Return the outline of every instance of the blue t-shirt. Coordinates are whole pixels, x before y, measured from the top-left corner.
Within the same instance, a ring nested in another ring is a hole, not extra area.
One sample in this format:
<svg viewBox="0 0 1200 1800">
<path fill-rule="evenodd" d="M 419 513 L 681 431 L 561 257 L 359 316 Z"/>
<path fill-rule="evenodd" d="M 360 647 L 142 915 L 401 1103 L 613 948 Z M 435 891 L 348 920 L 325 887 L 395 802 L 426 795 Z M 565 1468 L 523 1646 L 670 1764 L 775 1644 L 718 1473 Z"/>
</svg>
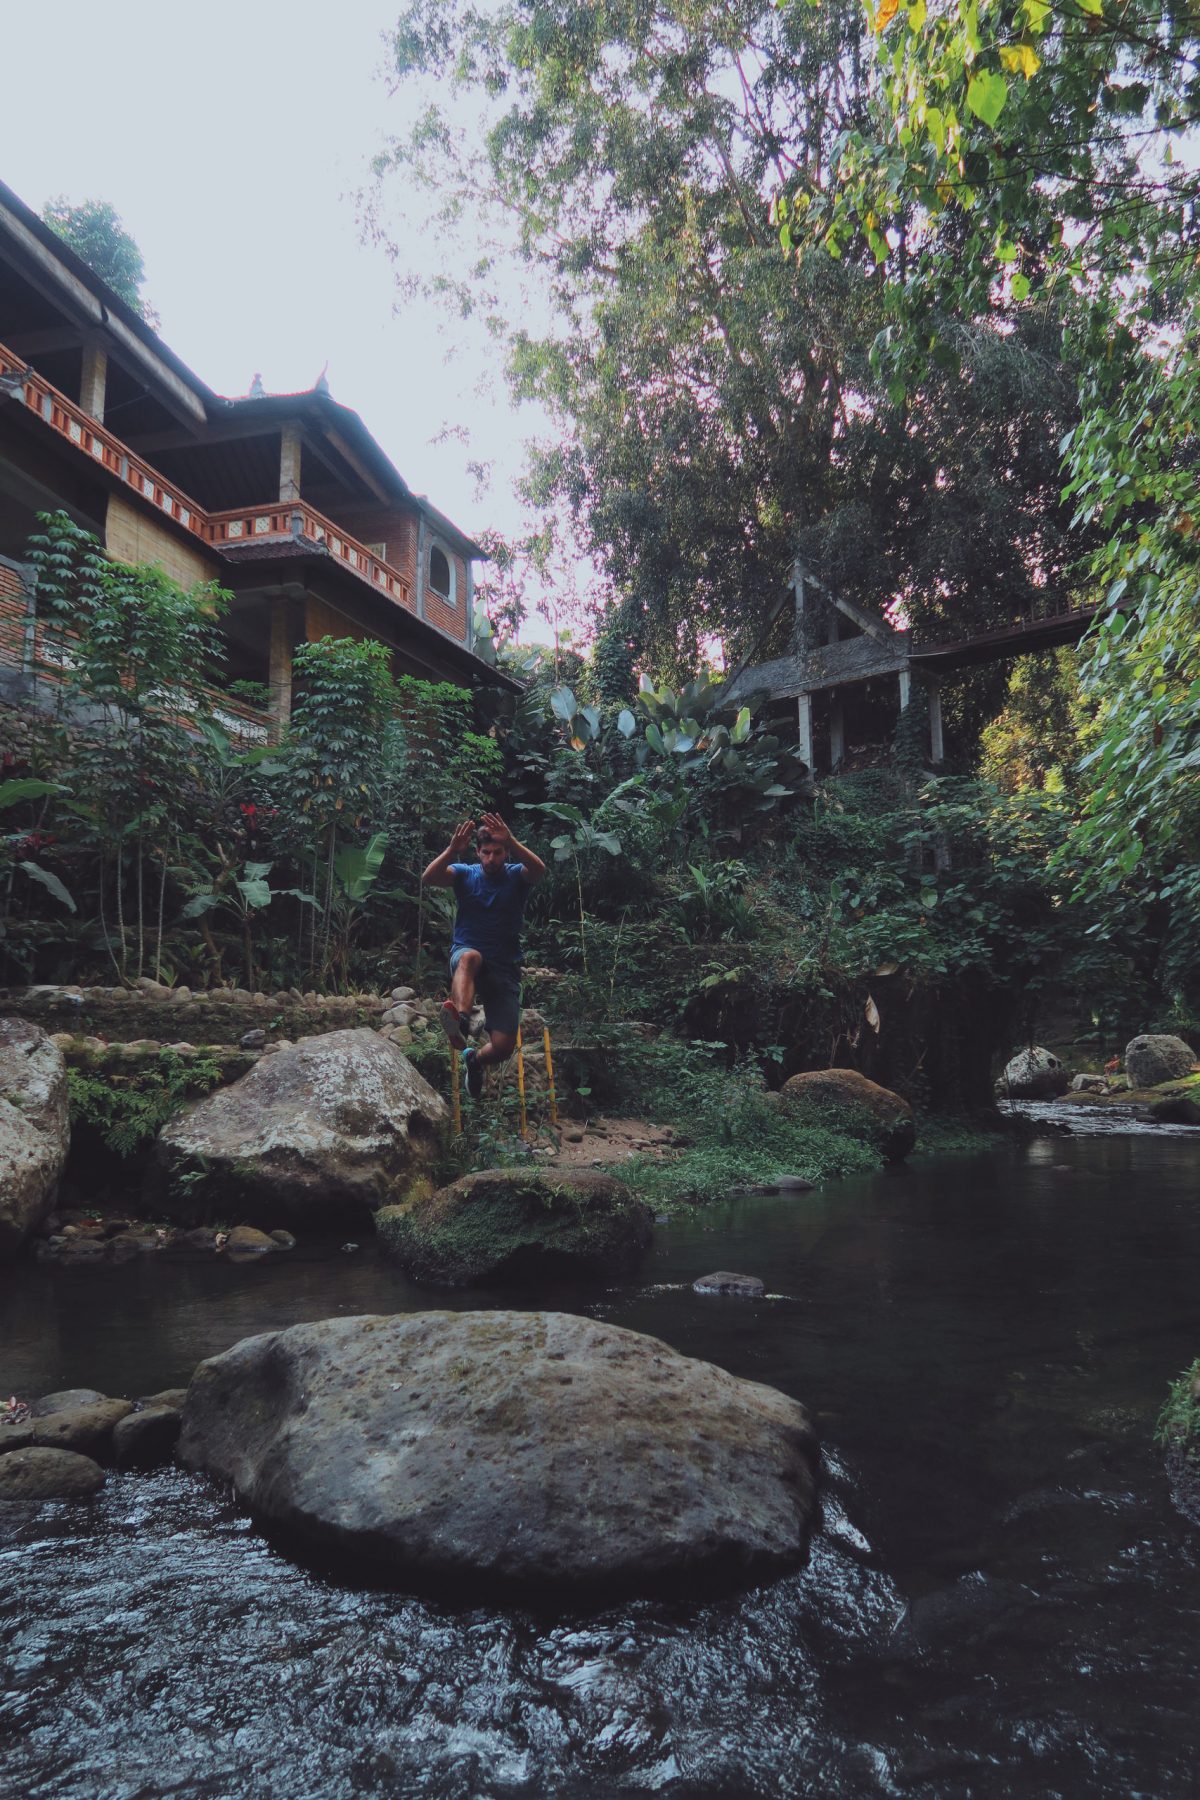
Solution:
<svg viewBox="0 0 1200 1800">
<path fill-rule="evenodd" d="M 528 889 L 520 863 L 505 863 L 501 877 L 495 879 L 487 875 L 481 863 L 450 865 L 458 905 L 451 951 L 470 948 L 480 951 L 486 960 L 499 964 L 519 965 L 521 959 L 520 933 Z"/>
</svg>

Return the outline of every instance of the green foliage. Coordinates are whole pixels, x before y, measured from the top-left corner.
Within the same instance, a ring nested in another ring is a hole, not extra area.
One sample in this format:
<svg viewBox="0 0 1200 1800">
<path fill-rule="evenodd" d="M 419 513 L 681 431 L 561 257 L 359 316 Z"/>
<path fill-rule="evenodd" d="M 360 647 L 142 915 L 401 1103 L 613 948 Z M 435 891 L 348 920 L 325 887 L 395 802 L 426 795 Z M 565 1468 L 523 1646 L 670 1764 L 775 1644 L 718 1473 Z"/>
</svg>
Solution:
<svg viewBox="0 0 1200 1800">
<path fill-rule="evenodd" d="M 134 1074 L 114 1079 L 78 1069 L 68 1070 L 69 1103 L 73 1125 L 86 1124 L 97 1132 L 106 1148 L 122 1158 L 132 1157 L 157 1135 L 163 1126 L 185 1103 L 210 1091 L 221 1079 L 220 1065 L 210 1056 L 200 1053 L 185 1060 L 174 1052 L 164 1050 Z"/>
<path fill-rule="evenodd" d="M 139 294 L 145 279 L 144 261 L 136 241 L 124 228 L 114 207 L 109 202 L 91 199 L 73 205 L 64 196 L 46 202 L 41 217 L 122 300 L 149 323 L 156 326 L 158 320 Z"/>
<path fill-rule="evenodd" d="M 1155 1441 L 1164 1448 L 1180 1453 L 1193 1463 L 1200 1457 L 1200 1359 L 1198 1359 L 1172 1383 L 1156 1424 Z"/>
</svg>

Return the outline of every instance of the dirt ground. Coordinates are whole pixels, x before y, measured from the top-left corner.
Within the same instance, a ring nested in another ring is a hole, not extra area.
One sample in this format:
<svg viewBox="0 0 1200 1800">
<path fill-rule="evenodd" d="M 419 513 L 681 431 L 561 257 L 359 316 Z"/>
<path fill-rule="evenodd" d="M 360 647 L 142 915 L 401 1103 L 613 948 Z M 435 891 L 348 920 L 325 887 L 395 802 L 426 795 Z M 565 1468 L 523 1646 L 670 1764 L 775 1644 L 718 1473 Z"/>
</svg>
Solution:
<svg viewBox="0 0 1200 1800">
<path fill-rule="evenodd" d="M 611 1166 L 641 1155 L 661 1157 L 681 1147 L 687 1141 L 670 1126 L 657 1126 L 633 1119 L 595 1117 L 586 1121 L 562 1121 L 557 1128 L 558 1148 L 552 1159 L 548 1159 L 544 1166 L 570 1168 Z"/>
</svg>

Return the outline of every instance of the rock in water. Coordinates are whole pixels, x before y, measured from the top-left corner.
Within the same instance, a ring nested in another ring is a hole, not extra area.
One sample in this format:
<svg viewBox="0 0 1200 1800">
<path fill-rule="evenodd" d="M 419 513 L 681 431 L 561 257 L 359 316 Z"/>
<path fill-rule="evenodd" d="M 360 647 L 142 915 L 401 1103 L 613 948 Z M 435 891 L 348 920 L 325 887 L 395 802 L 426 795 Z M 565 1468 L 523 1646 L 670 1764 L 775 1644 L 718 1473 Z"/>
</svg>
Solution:
<svg viewBox="0 0 1200 1800">
<path fill-rule="evenodd" d="M 370 1028 L 333 1031 L 263 1058 L 240 1080 L 205 1097 L 167 1124 L 157 1142 L 152 1203 L 168 1216 L 185 1222 L 230 1213 L 273 1227 L 344 1218 L 347 1206 L 370 1211 L 400 1198 L 413 1178 L 435 1157 L 447 1110 L 442 1099 L 397 1049 Z"/>
<path fill-rule="evenodd" d="M 627 1267 L 650 1244 L 654 1215 L 618 1179 L 596 1171 L 487 1170 L 466 1175 L 429 1196 L 414 1195 L 406 1204 L 381 1210 L 375 1218 L 381 1247 L 418 1280 L 455 1285 L 568 1272 L 594 1273 Z"/>
<path fill-rule="evenodd" d="M 38 1502 L 49 1499 L 87 1498 L 95 1494 L 104 1484 L 106 1478 L 103 1470 L 87 1456 L 63 1449 L 33 1447 L 14 1451 L 0 1459 L 0 1502 Z"/>
<path fill-rule="evenodd" d="M 887 1161 L 901 1161 L 914 1146 L 916 1138 L 915 1118 L 911 1106 L 900 1096 L 851 1069 L 833 1068 L 799 1073 L 784 1083 L 781 1093 L 788 1105 L 804 1104 L 819 1113 L 831 1115 L 837 1125 L 871 1141 Z"/>
<path fill-rule="evenodd" d="M 61 1050 L 40 1027 L 19 1019 L 0 1018 L 0 1261 L 13 1254 L 25 1238 L 50 1211 L 66 1156 L 70 1137 L 66 1067 Z"/>
<path fill-rule="evenodd" d="M 758 1298 L 764 1296 L 765 1288 L 762 1279 L 727 1271 L 718 1271 L 699 1278 L 692 1284 L 695 1292 L 707 1295 L 720 1295 L 751 1298 Z"/>
<path fill-rule="evenodd" d="M 998 1097 L 1017 1099 L 1046 1099 L 1058 1097 L 1067 1091 L 1070 1077 L 1065 1065 L 1054 1054 L 1040 1045 L 1019 1051 L 1009 1062 L 996 1085 Z"/>
<path fill-rule="evenodd" d="M 380 1579 L 435 1580 L 477 1591 L 481 1583 L 646 1586 L 700 1566 L 746 1574 L 799 1561 L 804 1554 L 814 1502 L 817 1451 L 805 1408 L 784 1395 L 679 1354 L 652 1338 L 583 1317 L 552 1313 L 432 1313 L 325 1320 L 248 1339 L 200 1365 L 189 1387 L 179 1452 L 184 1463 L 228 1481 L 255 1516 L 308 1549 L 353 1558 Z"/>
<path fill-rule="evenodd" d="M 1131 1039 L 1125 1050 L 1125 1068 L 1132 1089 L 1143 1089 L 1181 1078 L 1190 1073 L 1196 1063 L 1196 1057 L 1189 1045 L 1178 1037 L 1164 1034 L 1142 1034 Z"/>
</svg>

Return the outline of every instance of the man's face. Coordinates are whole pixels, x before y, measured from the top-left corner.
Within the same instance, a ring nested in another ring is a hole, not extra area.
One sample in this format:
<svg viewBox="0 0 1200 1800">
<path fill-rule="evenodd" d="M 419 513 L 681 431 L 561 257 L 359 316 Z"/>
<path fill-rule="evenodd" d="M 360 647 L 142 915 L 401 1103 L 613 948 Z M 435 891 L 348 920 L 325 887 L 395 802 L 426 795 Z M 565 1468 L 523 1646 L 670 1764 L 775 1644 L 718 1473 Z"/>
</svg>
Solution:
<svg viewBox="0 0 1200 1800">
<path fill-rule="evenodd" d="M 493 840 L 485 840 L 477 845 L 479 860 L 486 874 L 493 879 L 499 879 L 505 866 L 505 850 L 503 845 Z"/>
</svg>

